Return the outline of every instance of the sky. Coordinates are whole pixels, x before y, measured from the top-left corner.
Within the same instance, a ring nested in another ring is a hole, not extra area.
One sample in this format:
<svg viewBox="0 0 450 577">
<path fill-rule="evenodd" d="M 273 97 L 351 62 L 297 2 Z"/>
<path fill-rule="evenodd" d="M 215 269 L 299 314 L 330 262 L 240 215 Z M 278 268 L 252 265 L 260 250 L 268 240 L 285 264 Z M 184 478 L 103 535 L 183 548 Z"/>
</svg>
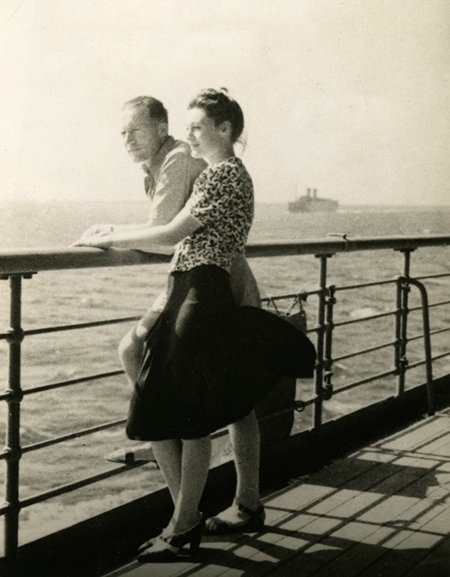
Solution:
<svg viewBox="0 0 450 577">
<path fill-rule="evenodd" d="M 240 153 L 254 181 L 256 202 L 288 202 L 310 187 L 345 204 L 424 205 L 450 204 L 450 2 L 444 0 L 155 0 L 0 0 L 0 200 L 26 201 L 32 199 L 50 204 L 81 200 L 143 200 L 142 173 L 126 154 L 120 136 L 121 105 L 128 99 L 147 93 L 163 101 L 170 114 L 170 132 L 177 138 L 184 138 L 186 105 L 199 88 L 225 86 L 243 107 L 246 123 L 246 146 Z"/>
</svg>

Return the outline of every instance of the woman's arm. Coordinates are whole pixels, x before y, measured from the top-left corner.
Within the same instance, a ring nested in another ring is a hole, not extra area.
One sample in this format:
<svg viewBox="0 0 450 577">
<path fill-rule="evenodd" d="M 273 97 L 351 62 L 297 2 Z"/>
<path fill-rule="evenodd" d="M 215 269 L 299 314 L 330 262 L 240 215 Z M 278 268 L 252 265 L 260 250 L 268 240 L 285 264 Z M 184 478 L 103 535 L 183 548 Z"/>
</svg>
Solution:
<svg viewBox="0 0 450 577">
<path fill-rule="evenodd" d="M 109 234 L 113 232 L 121 232 L 126 231 L 137 230 L 148 227 L 148 223 L 140 223 L 138 224 L 97 224 L 92 226 L 83 233 L 81 238 L 85 238 L 93 236 L 99 234 Z"/>
<path fill-rule="evenodd" d="M 201 226 L 201 223 L 185 208 L 168 224 L 142 228 L 133 230 L 126 230 L 95 234 L 87 237 L 83 236 L 75 243 L 71 246 L 85 246 L 103 248 L 115 248 L 140 250 L 150 252 L 154 252 L 155 245 L 173 246 L 191 234 Z"/>
</svg>

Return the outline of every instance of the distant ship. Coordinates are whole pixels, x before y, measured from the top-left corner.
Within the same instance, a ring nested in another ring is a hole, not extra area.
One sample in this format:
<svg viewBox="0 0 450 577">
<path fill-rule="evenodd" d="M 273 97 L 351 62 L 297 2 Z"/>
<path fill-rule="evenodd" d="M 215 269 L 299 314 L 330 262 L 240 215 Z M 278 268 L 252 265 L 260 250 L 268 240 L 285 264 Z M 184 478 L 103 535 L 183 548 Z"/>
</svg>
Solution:
<svg viewBox="0 0 450 577">
<path fill-rule="evenodd" d="M 288 210 L 292 212 L 335 212 L 338 208 L 338 201 L 326 198 L 319 198 L 317 195 L 317 189 L 312 189 L 308 188 L 306 195 L 300 197 L 293 201 L 288 203 Z"/>
</svg>

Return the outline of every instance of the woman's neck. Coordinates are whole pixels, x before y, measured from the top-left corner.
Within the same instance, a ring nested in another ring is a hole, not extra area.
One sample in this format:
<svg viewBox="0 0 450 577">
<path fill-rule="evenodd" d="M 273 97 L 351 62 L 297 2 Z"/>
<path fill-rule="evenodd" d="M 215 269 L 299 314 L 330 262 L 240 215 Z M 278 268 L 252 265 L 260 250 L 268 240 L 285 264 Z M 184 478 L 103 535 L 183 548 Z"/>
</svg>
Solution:
<svg viewBox="0 0 450 577">
<path fill-rule="evenodd" d="M 224 147 L 217 150 L 213 151 L 205 157 L 205 161 L 211 166 L 217 165 L 222 162 L 235 155 L 233 145 Z"/>
</svg>

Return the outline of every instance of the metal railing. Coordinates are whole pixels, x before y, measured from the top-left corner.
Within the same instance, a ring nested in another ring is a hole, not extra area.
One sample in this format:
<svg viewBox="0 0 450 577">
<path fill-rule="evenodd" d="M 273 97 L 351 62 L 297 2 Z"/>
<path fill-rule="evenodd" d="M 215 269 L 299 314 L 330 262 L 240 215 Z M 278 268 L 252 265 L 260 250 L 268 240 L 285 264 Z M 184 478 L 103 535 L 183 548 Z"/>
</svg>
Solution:
<svg viewBox="0 0 450 577">
<path fill-rule="evenodd" d="M 411 279 L 410 272 L 411 252 L 422 247 L 444 247 L 450 245 L 450 236 L 398 236 L 350 239 L 343 235 L 297 242 L 282 242 L 247 245 L 247 257 L 262 258 L 299 255 L 314 255 L 319 261 L 318 288 L 311 291 L 267 298 L 272 304 L 290 297 L 304 302 L 309 296 L 317 298 L 316 325 L 307 331 L 316 338 L 317 360 L 314 381 L 314 393 L 307 399 L 295 400 L 293 404 L 264 418 L 272 418 L 293 410 L 301 411 L 307 406 L 312 405 L 313 411 L 312 428 L 320 428 L 323 417 L 323 403 L 335 396 L 349 390 L 386 377 L 397 377 L 397 395 L 401 396 L 405 390 L 405 377 L 408 370 L 425 364 L 429 414 L 434 413 L 432 362 L 450 354 L 450 350 L 433 357 L 431 349 L 431 336 L 448 331 L 450 327 L 430 331 L 429 309 L 450 304 L 450 300 L 429 304 L 423 280 L 449 277 L 450 273 Z M 0 279 L 9 280 L 10 294 L 10 315 L 9 328 L 0 334 L 0 339 L 8 342 L 8 382 L 6 390 L 0 397 L 8 405 L 5 447 L 0 454 L 0 460 L 6 460 L 5 502 L 0 508 L 0 515 L 5 517 L 5 557 L 14 558 L 18 552 L 19 514 L 22 509 L 91 484 L 123 472 L 125 467 L 118 467 L 62 485 L 21 500 L 19 494 L 20 477 L 19 465 L 22 454 L 124 424 L 124 418 L 76 431 L 22 447 L 20 435 L 21 417 L 21 401 L 25 395 L 35 395 L 49 390 L 75 386 L 93 380 L 103 379 L 121 374 L 120 370 L 106 372 L 42 385 L 22 391 L 21 382 L 21 345 L 24 338 L 55 332 L 84 329 L 103 325 L 129 322 L 140 317 L 117 318 L 92 322 L 45 327 L 24 331 L 22 327 L 22 280 L 42 271 L 128 266 L 166 262 L 170 257 L 134 251 L 107 250 L 79 248 L 64 250 L 13 250 L 0 252 Z M 335 253 L 377 250 L 395 250 L 404 253 L 403 273 L 395 279 L 387 281 L 369 282 L 348 286 L 327 285 L 327 261 Z M 336 294 L 343 291 L 353 291 L 391 284 L 396 288 L 395 307 L 390 311 L 361 318 L 335 322 Z M 333 343 L 336 329 L 358 323 L 371 321 L 387 317 L 394 317 L 394 334 L 392 340 L 333 358 Z M 336 362 L 393 347 L 393 368 L 347 383 L 335 389 L 333 383 L 333 366 Z M 424 340 L 424 359 L 409 365 L 407 356 L 407 343 L 418 339 Z M 423 333 L 413 336 L 408 336 L 408 315 L 415 310 L 422 310 Z M 418 289 L 421 300 L 420 306 L 408 309 L 410 287 Z M 215 436 L 226 434 L 221 430 Z"/>
</svg>

